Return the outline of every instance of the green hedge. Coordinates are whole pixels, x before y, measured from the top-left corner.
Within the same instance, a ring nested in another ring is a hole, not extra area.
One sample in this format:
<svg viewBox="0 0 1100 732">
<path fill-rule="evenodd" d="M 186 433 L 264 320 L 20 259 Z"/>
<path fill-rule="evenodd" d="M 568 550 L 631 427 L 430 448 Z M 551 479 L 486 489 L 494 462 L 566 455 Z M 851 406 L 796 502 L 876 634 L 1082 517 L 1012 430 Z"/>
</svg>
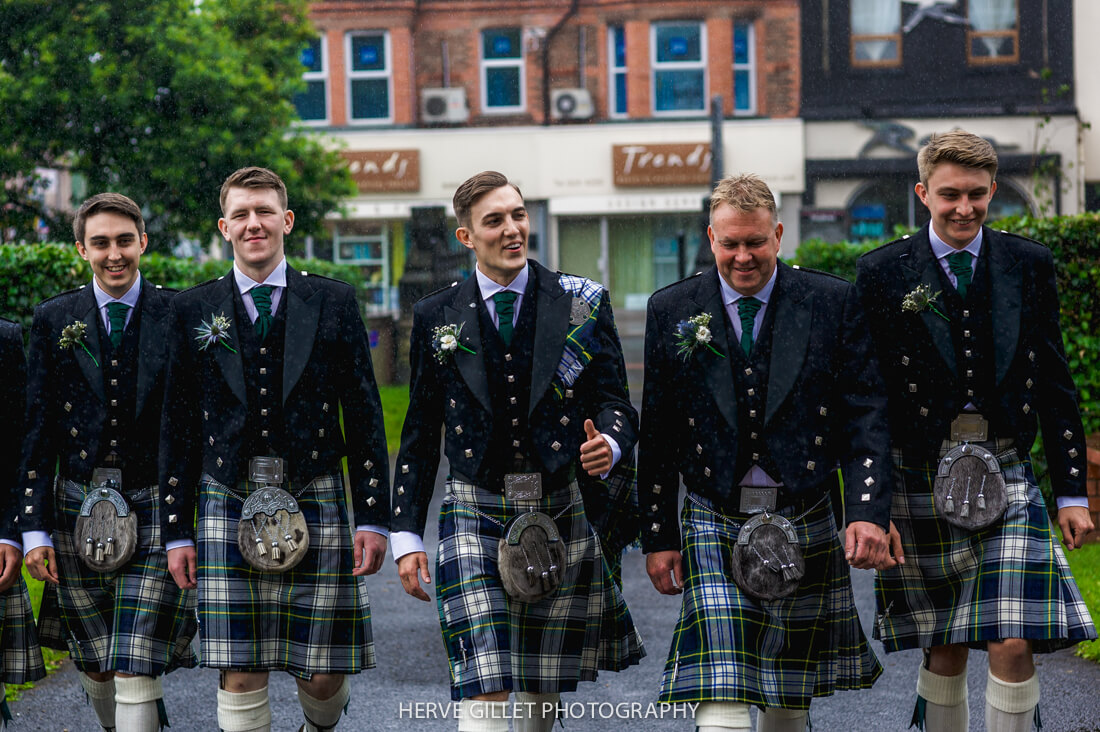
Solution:
<svg viewBox="0 0 1100 732">
<path fill-rule="evenodd" d="M 36 244 L 32 245 L 0 245 L 0 282 L 4 283 L 0 300 L 0 315 L 21 323 L 28 334 L 34 307 L 40 301 L 64 291 L 87 284 L 91 278 L 90 269 L 77 253 L 74 245 Z M 184 289 L 198 283 L 224 275 L 232 265 L 226 260 L 211 260 L 201 263 L 191 259 L 184 259 L 158 254 L 147 254 L 142 257 L 140 266 L 143 276 L 153 283 L 176 289 Z M 298 269 L 348 282 L 355 285 L 360 304 L 369 301 L 366 283 L 358 267 L 325 261 L 290 258 L 289 263 Z"/>
</svg>

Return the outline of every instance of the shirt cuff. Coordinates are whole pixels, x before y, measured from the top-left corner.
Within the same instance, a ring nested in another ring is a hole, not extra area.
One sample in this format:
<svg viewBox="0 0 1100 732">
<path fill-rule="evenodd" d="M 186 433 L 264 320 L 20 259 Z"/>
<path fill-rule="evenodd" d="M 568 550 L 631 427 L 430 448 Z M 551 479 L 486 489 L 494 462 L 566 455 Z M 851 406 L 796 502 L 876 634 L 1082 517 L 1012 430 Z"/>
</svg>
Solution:
<svg viewBox="0 0 1100 732">
<path fill-rule="evenodd" d="M 25 554 L 30 552 L 37 548 L 44 546 L 50 548 L 54 548 L 48 532 L 35 530 L 37 531 L 31 531 L 23 532 L 22 537 L 25 550 Z"/>
<path fill-rule="evenodd" d="M 405 555 L 416 552 L 425 552 L 425 548 L 421 537 L 413 532 L 405 531 L 395 531 L 390 536 L 391 549 L 395 562 Z"/>
<path fill-rule="evenodd" d="M 356 532 L 367 531 L 375 533 L 385 537 L 389 537 L 389 529 L 375 525 L 358 525 L 356 528 Z"/>
<path fill-rule="evenodd" d="M 606 440 L 612 451 L 612 470 L 620 459 L 622 454 L 621 449 L 614 438 L 602 432 L 601 436 Z M 600 475 L 600 480 L 605 480 L 611 471 L 609 471 Z"/>
<path fill-rule="evenodd" d="M 1088 508 L 1089 505 L 1087 497 L 1081 496 L 1065 496 L 1061 497 L 1056 497 L 1057 508 L 1060 510 L 1064 508 L 1074 506 Z"/>
<path fill-rule="evenodd" d="M 10 539 L 0 539 L 0 544 L 4 544 L 15 547 L 17 549 L 22 553 L 22 544 L 16 540 Z"/>
<path fill-rule="evenodd" d="M 181 539 L 168 542 L 165 547 L 166 551 L 170 551 L 175 549 L 187 547 L 194 547 L 195 545 L 194 541 L 189 539 Z"/>
</svg>

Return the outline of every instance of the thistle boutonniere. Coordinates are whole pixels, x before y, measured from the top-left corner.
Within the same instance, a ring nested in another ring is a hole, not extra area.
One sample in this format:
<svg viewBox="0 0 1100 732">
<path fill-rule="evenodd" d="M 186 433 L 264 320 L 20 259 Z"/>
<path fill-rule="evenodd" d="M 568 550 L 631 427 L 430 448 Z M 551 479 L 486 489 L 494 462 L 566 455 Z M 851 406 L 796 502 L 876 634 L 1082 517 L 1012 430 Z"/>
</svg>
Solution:
<svg viewBox="0 0 1100 732">
<path fill-rule="evenodd" d="M 85 340 L 87 328 L 87 324 L 80 320 L 76 320 L 71 324 L 63 328 L 58 343 L 59 348 L 63 350 L 69 349 L 79 345 L 88 355 L 93 361 L 98 369 L 99 363 L 87 347 Z"/>
<path fill-rule="evenodd" d="M 926 284 L 922 284 L 903 297 L 901 306 L 903 311 L 919 313 L 925 310 L 930 310 L 937 315 L 946 321 L 950 322 L 950 318 L 943 313 L 935 304 L 935 300 L 942 293 L 939 291 L 931 294 L 931 287 Z"/>
<path fill-rule="evenodd" d="M 677 352 L 685 362 L 697 349 L 704 347 L 720 357 L 725 358 L 725 355 L 718 351 L 710 344 L 713 338 L 710 328 L 711 315 L 704 312 L 679 322 L 676 327 L 676 341 L 678 348 Z"/>
<path fill-rule="evenodd" d="M 474 351 L 462 345 L 460 341 L 460 335 L 463 325 L 447 324 L 433 328 L 432 344 L 436 360 L 441 364 L 454 355 L 454 352 L 460 349 L 474 355 Z"/>
<path fill-rule="evenodd" d="M 236 349 L 229 345 L 229 329 L 232 322 L 222 313 L 221 315 L 212 315 L 210 321 L 200 321 L 201 325 L 194 329 L 198 334 L 194 339 L 199 342 L 199 349 L 205 352 L 212 344 L 219 343 L 233 353 L 237 353 Z"/>
</svg>

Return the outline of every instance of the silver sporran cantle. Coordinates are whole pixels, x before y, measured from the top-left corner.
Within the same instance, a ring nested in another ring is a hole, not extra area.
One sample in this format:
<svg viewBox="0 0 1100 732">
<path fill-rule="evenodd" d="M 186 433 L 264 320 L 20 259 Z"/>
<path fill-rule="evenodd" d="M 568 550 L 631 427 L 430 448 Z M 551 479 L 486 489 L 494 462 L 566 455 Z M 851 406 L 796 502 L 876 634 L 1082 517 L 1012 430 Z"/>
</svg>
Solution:
<svg viewBox="0 0 1100 732">
<path fill-rule="evenodd" d="M 284 462 L 281 458 L 260 457 L 250 460 L 250 480 L 263 485 L 250 493 L 244 502 L 238 527 L 238 546 L 245 561 L 256 570 L 275 573 L 285 572 L 300 563 L 308 550 L 309 542 L 308 527 L 295 497 L 277 485 L 283 482 Z"/>
<path fill-rule="evenodd" d="M 122 471 L 114 468 L 96 468 L 93 472 L 91 487 L 83 502 L 74 527 L 74 539 L 76 551 L 85 565 L 93 571 L 100 573 L 114 572 L 127 563 L 133 555 L 136 548 L 138 535 L 138 520 L 121 492 L 122 482 Z"/>
</svg>

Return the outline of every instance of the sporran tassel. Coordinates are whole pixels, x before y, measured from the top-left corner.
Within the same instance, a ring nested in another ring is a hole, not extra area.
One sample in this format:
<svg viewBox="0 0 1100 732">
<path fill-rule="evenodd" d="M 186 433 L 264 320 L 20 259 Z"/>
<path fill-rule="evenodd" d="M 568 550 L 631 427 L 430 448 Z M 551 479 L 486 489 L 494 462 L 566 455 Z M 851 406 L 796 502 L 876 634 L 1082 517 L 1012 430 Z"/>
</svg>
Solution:
<svg viewBox="0 0 1100 732">
<path fill-rule="evenodd" d="M 961 508 L 959 512 L 959 516 L 964 518 L 969 515 L 969 501 L 964 501 Z"/>
<path fill-rule="evenodd" d="M 96 546 L 95 551 L 95 562 L 102 562 L 104 559 L 104 554 L 105 548 L 103 543 L 99 542 Z"/>
<path fill-rule="evenodd" d="M 265 556 L 267 552 L 262 539 L 257 538 L 256 542 L 257 552 L 260 556 Z"/>
<path fill-rule="evenodd" d="M 793 563 L 783 564 L 782 574 L 784 581 L 795 581 L 800 578 Z"/>
<path fill-rule="evenodd" d="M 278 543 L 277 541 L 273 541 L 271 548 L 271 557 L 273 561 L 281 561 L 281 554 Z"/>
<path fill-rule="evenodd" d="M 85 545 L 84 556 L 92 556 L 94 547 L 94 541 L 90 536 L 86 541 Z"/>
<path fill-rule="evenodd" d="M 977 500 L 977 508 L 980 510 L 984 510 L 986 507 L 986 502 L 984 497 L 984 493 L 979 493 Z"/>
<path fill-rule="evenodd" d="M 114 551 L 114 537 L 108 537 L 106 541 L 106 545 L 105 552 L 106 556 L 112 556 Z"/>
<path fill-rule="evenodd" d="M 288 534 L 284 538 L 288 546 L 290 551 L 296 551 L 298 547 L 296 542 L 293 537 Z"/>
<path fill-rule="evenodd" d="M 948 495 L 945 500 L 944 507 L 944 513 L 947 514 L 954 513 L 954 504 L 952 496 Z"/>
</svg>

